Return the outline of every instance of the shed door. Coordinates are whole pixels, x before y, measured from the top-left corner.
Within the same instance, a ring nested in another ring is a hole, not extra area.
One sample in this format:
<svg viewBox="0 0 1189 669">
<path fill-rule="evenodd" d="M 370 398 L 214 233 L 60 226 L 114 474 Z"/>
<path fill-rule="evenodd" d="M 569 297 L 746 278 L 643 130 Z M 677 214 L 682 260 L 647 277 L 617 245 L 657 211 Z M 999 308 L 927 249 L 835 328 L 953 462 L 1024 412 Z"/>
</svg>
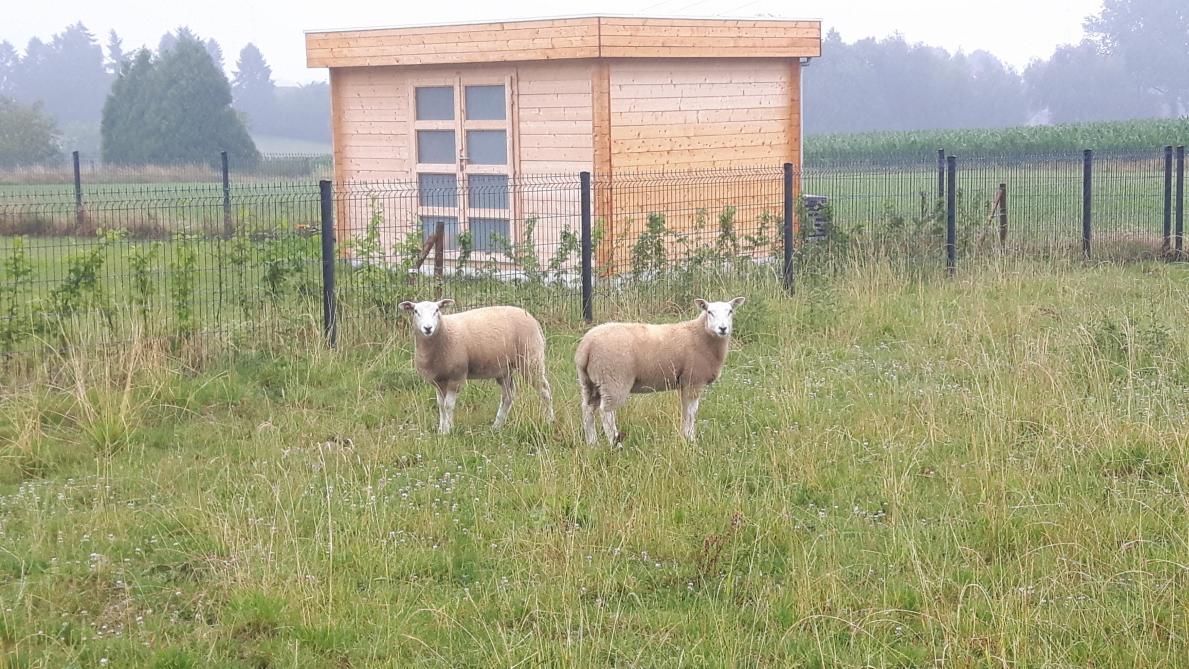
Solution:
<svg viewBox="0 0 1189 669">
<path fill-rule="evenodd" d="M 513 200 L 510 196 L 509 182 L 512 176 L 511 115 L 511 82 L 509 77 L 470 78 L 455 77 L 418 82 L 414 87 L 415 143 L 419 191 L 419 211 L 424 240 L 431 236 L 438 220 L 445 224 L 447 249 L 458 249 L 459 235 L 469 233 L 473 250 L 478 254 L 503 251 L 512 238 Z"/>
</svg>

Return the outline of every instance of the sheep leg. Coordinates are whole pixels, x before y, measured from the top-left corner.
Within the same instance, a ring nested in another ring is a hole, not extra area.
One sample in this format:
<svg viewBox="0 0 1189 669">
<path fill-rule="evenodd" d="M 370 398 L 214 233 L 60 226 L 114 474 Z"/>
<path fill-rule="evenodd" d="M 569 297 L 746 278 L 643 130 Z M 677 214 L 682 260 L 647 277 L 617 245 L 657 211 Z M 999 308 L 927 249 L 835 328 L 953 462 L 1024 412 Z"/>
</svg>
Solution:
<svg viewBox="0 0 1189 669">
<path fill-rule="evenodd" d="M 616 406 L 604 393 L 601 403 L 603 430 L 610 446 L 615 447 L 618 440 L 618 432 L 615 412 Z"/>
<path fill-rule="evenodd" d="M 453 426 L 454 411 L 459 390 L 459 385 L 453 384 L 445 387 L 441 392 L 442 398 L 440 406 L 440 423 L 439 430 L 442 434 L 446 434 L 450 432 Z"/>
<path fill-rule="evenodd" d="M 537 390 L 546 409 L 547 419 L 548 423 L 553 423 L 555 419 L 555 414 L 552 399 L 551 387 L 546 377 L 543 366 L 542 365 L 537 386 Z"/>
<path fill-rule="evenodd" d="M 597 398 L 592 396 L 591 388 L 589 383 L 582 373 L 579 373 L 579 384 L 581 393 L 583 424 L 585 440 L 588 445 L 594 445 L 598 437 L 595 416 L 595 406 L 597 403 Z"/>
<path fill-rule="evenodd" d="M 515 387 L 515 378 L 510 374 L 502 378 L 497 379 L 502 391 L 501 403 L 499 408 L 493 425 L 493 429 L 498 429 L 502 427 L 506 421 L 508 413 L 513 403 Z"/>
<path fill-rule="evenodd" d="M 441 386 L 435 386 L 437 398 L 437 405 L 439 412 L 438 432 L 445 434 L 448 430 L 447 425 L 447 421 L 445 393 L 445 388 Z"/>
<path fill-rule="evenodd" d="M 683 408 L 682 423 L 682 431 L 685 438 L 691 442 L 695 441 L 696 431 L 696 416 L 700 401 L 701 388 L 686 387 L 681 389 L 681 399 Z"/>
</svg>

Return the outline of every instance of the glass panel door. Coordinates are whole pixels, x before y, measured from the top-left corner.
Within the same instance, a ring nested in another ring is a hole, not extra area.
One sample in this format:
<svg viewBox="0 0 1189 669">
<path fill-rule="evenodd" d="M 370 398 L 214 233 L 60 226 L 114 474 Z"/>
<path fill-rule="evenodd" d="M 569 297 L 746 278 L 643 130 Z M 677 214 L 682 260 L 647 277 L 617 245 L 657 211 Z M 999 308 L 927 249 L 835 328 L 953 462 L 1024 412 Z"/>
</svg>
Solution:
<svg viewBox="0 0 1189 669">
<path fill-rule="evenodd" d="M 502 77 L 465 81 L 458 77 L 415 84 L 412 97 L 414 116 L 413 136 L 418 186 L 418 211 L 423 241 L 431 237 L 439 220 L 444 224 L 447 250 L 456 249 L 459 234 L 469 230 L 475 251 L 500 256 L 511 242 L 514 200 L 510 195 L 513 147 L 510 142 L 511 78 Z"/>
<path fill-rule="evenodd" d="M 461 128 L 464 144 L 461 174 L 466 181 L 467 194 L 465 200 L 467 227 L 471 233 L 475 251 L 500 255 L 512 241 L 514 232 L 511 228 L 513 198 L 510 197 L 509 184 L 512 173 L 511 148 L 509 143 L 511 110 L 510 98 L 511 78 L 503 77 L 496 80 L 463 80 L 461 95 L 463 101 Z"/>
</svg>

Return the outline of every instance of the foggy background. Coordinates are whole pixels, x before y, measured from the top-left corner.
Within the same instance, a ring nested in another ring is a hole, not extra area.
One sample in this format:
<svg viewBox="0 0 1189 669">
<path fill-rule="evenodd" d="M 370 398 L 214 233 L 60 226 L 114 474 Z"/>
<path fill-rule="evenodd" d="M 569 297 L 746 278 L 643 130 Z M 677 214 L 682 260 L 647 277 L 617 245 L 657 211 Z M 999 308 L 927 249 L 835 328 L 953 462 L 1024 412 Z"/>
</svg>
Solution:
<svg viewBox="0 0 1189 669">
<path fill-rule="evenodd" d="M 1180 116 L 1189 113 L 1189 4 L 1181 0 L 1118 0 L 1054 3 L 1006 1 L 996 5 L 931 1 L 778 3 L 765 1 L 671 0 L 649 4 L 619 2 L 581 3 L 567 7 L 574 13 L 637 13 L 642 15 L 823 18 L 825 28 L 823 55 L 807 68 L 805 83 L 805 131 L 810 134 L 951 128 L 983 128 L 1088 121 Z M 121 68 L 141 48 L 161 54 L 182 35 L 197 37 L 230 83 L 234 107 L 261 151 L 314 153 L 329 151 L 329 93 L 324 70 L 305 69 L 303 29 L 342 28 L 485 19 L 477 3 L 463 3 L 451 9 L 356 3 L 305 8 L 279 2 L 242 3 L 217 0 L 186 8 L 184 22 L 173 5 L 140 2 L 90 3 L 69 0 L 48 5 L 27 4 L 8 9 L 0 33 L 0 96 L 24 104 L 37 103 L 56 124 L 62 147 L 98 152 L 103 105 Z M 502 19 L 554 14 L 556 5 L 542 2 L 510 2 Z"/>
</svg>

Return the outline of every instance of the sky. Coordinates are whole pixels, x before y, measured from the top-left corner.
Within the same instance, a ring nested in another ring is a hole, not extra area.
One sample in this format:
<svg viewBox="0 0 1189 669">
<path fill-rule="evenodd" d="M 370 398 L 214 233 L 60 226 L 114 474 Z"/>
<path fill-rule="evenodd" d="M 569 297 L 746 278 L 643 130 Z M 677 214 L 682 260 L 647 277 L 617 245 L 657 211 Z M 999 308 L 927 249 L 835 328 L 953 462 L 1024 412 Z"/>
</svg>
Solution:
<svg viewBox="0 0 1189 669">
<path fill-rule="evenodd" d="M 139 45 L 154 47 L 162 33 L 185 24 L 204 38 L 214 37 L 221 45 L 230 70 L 241 47 L 252 41 L 262 50 L 280 84 L 326 80 L 326 70 L 305 68 L 304 30 L 346 28 L 603 13 L 608 14 L 749 18 L 761 16 L 822 19 L 824 30 L 837 29 L 845 41 L 900 33 L 908 40 L 962 51 L 987 50 L 1021 70 L 1034 58 L 1047 58 L 1058 44 L 1081 41 L 1083 19 L 1099 10 L 1102 0 L 999 0 L 995 3 L 946 0 L 572 0 L 564 4 L 542 0 L 504 0 L 500 2 L 461 0 L 449 3 L 354 0 L 311 2 L 304 0 L 206 0 L 174 4 L 160 0 L 55 0 L 45 3 L 12 1 L 3 12 L 0 36 L 21 50 L 31 37 L 46 39 L 67 25 L 81 20 L 103 45 L 109 30 L 115 29 L 123 39 L 126 52 Z"/>
</svg>

